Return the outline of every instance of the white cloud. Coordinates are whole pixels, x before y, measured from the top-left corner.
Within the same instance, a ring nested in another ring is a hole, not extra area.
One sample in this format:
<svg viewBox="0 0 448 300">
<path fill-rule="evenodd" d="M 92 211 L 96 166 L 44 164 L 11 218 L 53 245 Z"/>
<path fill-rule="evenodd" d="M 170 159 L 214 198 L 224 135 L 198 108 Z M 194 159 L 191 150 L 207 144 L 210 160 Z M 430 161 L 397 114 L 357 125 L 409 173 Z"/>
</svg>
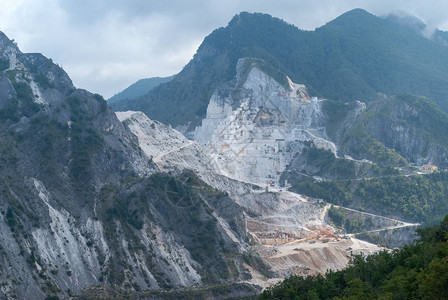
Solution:
<svg viewBox="0 0 448 300">
<path fill-rule="evenodd" d="M 358 7 L 363 8 L 375 14 L 380 15 L 399 10 L 416 16 L 432 26 L 448 29 L 448 19 L 445 13 L 448 9 L 448 2 L 441 1 L 363 0 L 300 0 L 249 0 L 245 1 L 235 0 L 170 0 L 164 1 L 152 0 L 0 0 L 0 30 L 16 41 L 23 52 L 41 52 L 63 66 L 77 86 L 108 97 L 121 90 L 140 78 L 155 76 L 167 76 L 178 72 L 190 60 L 203 39 L 207 35 L 214 29 L 226 25 L 233 15 L 243 11 L 268 13 L 281 18 L 303 29 L 312 29 L 322 25 L 346 11 Z"/>
</svg>

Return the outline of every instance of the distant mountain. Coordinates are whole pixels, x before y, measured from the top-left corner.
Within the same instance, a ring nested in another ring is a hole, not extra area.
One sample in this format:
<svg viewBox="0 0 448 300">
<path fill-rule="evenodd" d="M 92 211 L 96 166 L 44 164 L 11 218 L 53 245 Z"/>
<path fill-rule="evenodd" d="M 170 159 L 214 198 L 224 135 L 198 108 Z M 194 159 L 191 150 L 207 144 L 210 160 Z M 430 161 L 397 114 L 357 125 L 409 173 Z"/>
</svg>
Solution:
<svg viewBox="0 0 448 300">
<path fill-rule="evenodd" d="M 439 42 L 443 44 L 444 46 L 448 46 L 448 32 L 446 31 L 436 30 L 434 34 L 434 39 Z"/>
<path fill-rule="evenodd" d="M 113 103 L 112 107 L 116 110 L 140 110 L 146 113 L 150 118 L 174 125 L 181 125 L 192 122 L 190 130 L 196 127 L 204 116 L 211 96 L 217 87 L 232 80 L 236 76 L 235 68 L 237 61 L 243 57 L 262 58 L 267 64 L 290 77 L 294 82 L 306 84 L 311 94 L 335 100 L 353 101 L 358 99 L 367 102 L 373 100 L 378 92 L 390 95 L 402 93 L 411 93 L 425 96 L 432 99 L 447 112 L 448 108 L 446 97 L 448 93 L 448 51 L 441 43 L 425 38 L 414 29 L 389 18 L 382 19 L 360 9 L 356 9 L 344 14 L 314 31 L 303 31 L 279 19 L 263 14 L 242 13 L 234 17 L 227 27 L 217 29 L 207 36 L 190 63 L 170 82 L 155 88 L 146 95 L 130 101 Z"/>
<path fill-rule="evenodd" d="M 149 91 L 163 83 L 168 82 L 174 78 L 174 75 L 167 77 L 157 77 L 142 79 L 139 80 L 122 91 L 116 94 L 107 100 L 108 104 L 114 103 L 121 100 L 132 99 L 142 96 L 148 93 Z"/>
<path fill-rule="evenodd" d="M 425 23 L 416 17 L 415 17 L 411 15 L 401 14 L 397 14 L 393 13 L 383 18 L 389 21 L 394 22 L 405 27 L 407 27 L 413 30 L 417 33 L 422 34 L 426 28 L 427 27 Z"/>
<path fill-rule="evenodd" d="M 414 31 L 418 34 L 434 41 L 444 46 L 448 46 L 448 32 L 444 31 L 434 28 L 432 28 L 425 24 L 419 19 L 413 16 L 407 15 L 402 15 L 392 14 L 386 17 L 387 20 L 398 24 Z"/>
</svg>

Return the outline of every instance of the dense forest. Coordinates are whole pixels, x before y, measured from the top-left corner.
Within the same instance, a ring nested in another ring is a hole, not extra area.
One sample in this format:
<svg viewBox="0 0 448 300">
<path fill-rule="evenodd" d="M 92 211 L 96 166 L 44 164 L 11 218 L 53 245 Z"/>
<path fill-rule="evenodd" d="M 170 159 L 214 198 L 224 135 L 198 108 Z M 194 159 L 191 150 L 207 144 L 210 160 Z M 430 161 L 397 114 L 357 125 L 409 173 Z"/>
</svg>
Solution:
<svg viewBox="0 0 448 300">
<path fill-rule="evenodd" d="M 357 255 L 353 256 L 349 265 L 346 269 L 339 271 L 331 271 L 322 276 L 310 276 L 306 277 L 292 276 L 272 287 L 265 290 L 259 299 L 391 299 L 448 299 L 448 216 L 437 226 L 418 230 L 419 238 L 411 244 L 391 252 L 383 251 L 370 256 Z"/>
</svg>

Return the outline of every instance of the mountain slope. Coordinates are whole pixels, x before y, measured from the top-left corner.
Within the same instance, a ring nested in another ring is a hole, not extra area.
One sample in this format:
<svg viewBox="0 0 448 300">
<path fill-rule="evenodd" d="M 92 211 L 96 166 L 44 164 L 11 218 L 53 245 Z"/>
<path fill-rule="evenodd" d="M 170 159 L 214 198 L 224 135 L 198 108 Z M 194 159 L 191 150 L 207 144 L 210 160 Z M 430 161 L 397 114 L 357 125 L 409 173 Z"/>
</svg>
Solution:
<svg viewBox="0 0 448 300">
<path fill-rule="evenodd" d="M 121 100 L 134 99 L 144 95 L 148 93 L 149 91 L 163 83 L 169 82 L 175 76 L 171 76 L 167 77 L 155 77 L 151 78 L 141 79 L 131 85 L 122 91 L 116 94 L 107 100 L 108 104 L 114 103 Z"/>
<path fill-rule="evenodd" d="M 278 176 L 289 162 L 297 151 L 301 151 L 305 142 L 312 140 L 321 147 L 336 152 L 337 148 L 328 138 L 325 133 L 325 117 L 322 111 L 323 99 L 310 98 L 305 86 L 291 82 L 284 86 L 262 70 L 264 65 L 260 60 L 242 59 L 237 64 L 237 80 L 217 89 L 213 95 L 207 109 L 207 113 L 201 124 L 191 134 L 192 138 L 204 146 L 224 174 L 233 178 L 247 182 L 251 182 L 264 185 L 268 182 L 278 182 Z"/>
<path fill-rule="evenodd" d="M 436 165 L 441 172 L 447 168 L 448 142 L 448 115 L 429 99 L 412 95 L 406 94 L 390 97 L 380 96 L 365 106 L 360 106 L 327 100 L 323 106 L 327 121 L 327 132 L 338 148 L 338 157 L 311 144 L 300 153 L 296 154 L 281 176 L 282 180 L 286 180 L 292 185 L 291 190 L 334 203 L 383 215 L 430 224 L 441 220 L 448 212 L 448 204 L 446 200 L 446 172 L 427 175 L 417 175 L 427 171 L 421 167 L 426 164 Z"/>
<path fill-rule="evenodd" d="M 0 32 L 0 59 L 2 66 L 0 73 L 0 231 L 0 298 L 43 299 L 49 296 L 67 297 L 74 294 L 80 294 L 86 287 L 102 284 L 127 292 L 215 283 L 230 283 L 246 279 L 248 271 L 242 262 L 240 242 L 247 239 L 241 221 L 244 217 L 240 208 L 225 194 L 207 185 L 191 172 L 187 171 L 172 175 L 158 173 L 159 169 L 141 149 L 136 138 L 126 125 L 122 124 L 100 96 L 75 88 L 65 72 L 40 54 L 24 54 L 4 35 Z M 238 237 L 234 242 L 228 233 Z M 228 230 L 231 219 L 235 225 Z"/>
<path fill-rule="evenodd" d="M 433 102 L 427 98 L 410 95 L 399 95 L 394 97 L 384 98 L 380 98 L 372 102 L 364 114 L 354 124 L 355 131 L 360 131 L 364 130 L 375 139 L 391 149 L 395 149 L 400 155 L 410 162 L 419 165 L 430 163 L 437 165 L 443 168 L 447 168 L 448 148 L 448 115 L 444 112 Z M 353 139 L 358 140 L 355 134 L 349 130 L 343 140 L 344 147 L 351 148 L 351 154 L 355 154 L 355 147 L 348 144 L 358 143 L 353 141 Z M 363 155 L 366 155 L 365 150 Z"/>
<path fill-rule="evenodd" d="M 235 180 L 223 175 L 223 164 L 219 160 L 213 159 L 214 154 L 208 151 L 197 142 L 189 141 L 177 131 L 159 122 L 150 120 L 142 112 L 117 112 L 119 117 L 136 135 L 142 148 L 161 169 L 168 170 L 173 174 L 190 168 L 202 179 L 213 187 L 223 190 L 235 201 L 234 205 L 221 201 L 215 206 L 219 214 L 217 218 L 227 232 L 238 232 L 244 227 L 251 243 L 244 246 L 245 250 L 242 255 L 246 263 L 250 264 L 250 273 L 252 277 L 249 282 L 262 286 L 282 278 L 287 274 L 312 274 L 323 273 L 329 269 L 339 269 L 345 267 L 348 261 L 348 251 L 355 253 L 377 251 L 377 246 L 355 239 L 341 239 L 329 218 L 331 210 L 328 205 L 317 203 L 299 195 L 288 192 L 274 192 L 255 185 Z M 358 225 L 347 229 L 347 233 L 363 231 L 381 231 L 395 245 L 397 245 L 412 238 L 415 225 L 356 211 L 339 208 L 341 212 Z M 253 70 L 249 72 L 243 93 L 248 93 L 255 74 L 261 76 Z M 334 238 L 333 243 L 327 243 L 319 238 L 323 235 Z M 244 230 L 237 235 L 229 234 L 235 241 L 245 236 Z M 240 210 L 244 211 L 244 221 L 235 217 L 235 213 Z M 250 150 L 250 155 L 261 154 Z M 235 227 L 241 220 L 243 226 Z M 271 88 L 277 86 L 271 81 Z M 262 156 L 260 162 L 266 165 Z M 241 119 L 245 123 L 251 120 Z"/>
<path fill-rule="evenodd" d="M 348 101 L 358 100 L 369 101 L 375 98 L 378 91 L 390 95 L 402 93 L 412 93 L 425 96 L 432 99 L 444 109 L 448 108 L 445 97 L 448 91 L 448 55 L 446 47 L 437 42 L 425 38 L 411 28 L 389 19 L 381 19 L 357 8 L 343 15 L 314 31 L 302 31 L 270 15 L 242 13 L 234 17 L 227 27 L 218 29 L 206 37 L 192 60 L 170 83 L 156 88 L 146 95 L 130 102 L 116 103 L 111 106 L 116 110 L 140 110 L 146 113 L 150 118 L 174 125 L 181 125 L 192 122 L 190 131 L 199 124 L 197 120 L 203 117 L 210 97 L 218 86 L 233 79 L 236 74 L 235 67 L 238 60 L 243 57 L 261 58 L 294 81 L 306 84 L 312 95 L 321 95 L 325 98 Z"/>
<path fill-rule="evenodd" d="M 448 46 L 448 32 L 446 31 L 436 30 L 436 32 L 434 34 L 434 39 L 442 44 L 442 45 L 447 46 Z"/>
<path fill-rule="evenodd" d="M 65 72 L 40 54 L 22 54 L 10 40 L 3 36 L 0 40 L 0 57 L 4 63 L 0 78 L 0 260 L 0 298 L 44 298 L 48 296 L 67 297 L 87 289 L 86 294 L 100 290 L 99 285 L 133 295 L 148 295 L 152 291 L 204 285 L 230 295 L 242 295 L 240 282 L 264 286 L 271 280 L 281 279 L 287 274 L 314 274 L 345 267 L 350 252 L 377 252 L 376 245 L 353 238 L 341 239 L 341 233 L 329 219 L 329 206 L 300 195 L 230 178 L 225 168 L 241 165 L 217 163 L 216 153 L 208 153 L 199 143 L 188 140 L 179 132 L 138 112 L 117 113 L 122 123 L 99 96 L 75 88 Z M 326 118 L 323 107 L 327 100 L 309 97 L 305 86 L 294 83 L 265 61 L 257 59 L 241 59 L 234 78 L 216 90 L 207 110 L 207 116 L 194 133 L 201 143 L 219 142 L 219 131 L 231 145 L 221 145 L 222 154 L 248 156 L 252 159 L 253 178 L 273 180 L 285 166 L 283 157 L 288 159 L 310 139 L 334 152 L 337 150 L 326 134 Z M 363 224 L 355 229 L 388 231 L 403 228 L 411 229 L 404 238 L 409 239 L 416 225 L 348 209 L 346 214 Z M 264 158 L 262 168 L 256 166 L 256 158 Z M 254 294 L 255 289 L 245 288 L 246 295 Z"/>
<path fill-rule="evenodd" d="M 309 97 L 304 86 L 289 81 L 287 88 L 263 71 L 259 60 L 241 59 L 237 65 L 236 78 L 216 90 L 209 103 L 206 116 L 198 127 L 190 134 L 191 138 L 203 145 L 219 171 L 226 176 L 246 182 L 250 182 L 276 189 L 284 185 L 286 179 L 293 191 L 337 204 L 388 216 L 428 223 L 448 213 L 443 184 L 446 178 L 410 176 L 417 173 L 418 169 L 408 165 L 436 164 L 442 171 L 446 166 L 448 131 L 448 116 L 433 102 L 426 98 L 410 95 L 401 95 L 389 97 L 379 96 L 367 105 L 359 101 L 350 103 Z M 421 189 L 410 188 L 415 182 L 424 182 Z M 371 195 L 366 198 L 359 195 L 365 195 L 367 187 Z M 426 202 L 422 210 L 417 207 Z M 394 196 L 387 195 L 388 188 Z M 427 198 L 425 190 L 429 190 Z"/>
</svg>

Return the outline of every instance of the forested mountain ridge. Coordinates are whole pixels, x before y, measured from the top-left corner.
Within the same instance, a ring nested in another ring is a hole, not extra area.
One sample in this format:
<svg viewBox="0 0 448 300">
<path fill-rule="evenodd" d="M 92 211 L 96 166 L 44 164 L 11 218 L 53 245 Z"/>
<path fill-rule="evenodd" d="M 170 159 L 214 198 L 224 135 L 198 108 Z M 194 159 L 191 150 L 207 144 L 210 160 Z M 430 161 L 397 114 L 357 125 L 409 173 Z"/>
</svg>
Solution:
<svg viewBox="0 0 448 300">
<path fill-rule="evenodd" d="M 242 13 L 234 17 L 227 27 L 217 29 L 206 37 L 192 60 L 170 83 L 156 88 L 146 95 L 127 103 L 116 103 L 111 106 L 116 110 L 141 110 L 151 118 L 174 125 L 181 125 L 192 122 L 192 129 L 197 125 L 197 119 L 203 117 L 210 97 L 218 86 L 233 79 L 235 75 L 235 67 L 238 60 L 243 57 L 260 58 L 289 77 L 295 82 L 305 84 L 312 94 L 330 99 L 346 101 L 360 100 L 366 102 L 373 100 L 378 92 L 393 95 L 403 93 L 411 93 L 428 97 L 444 109 L 448 108 L 445 97 L 448 91 L 448 53 L 445 46 L 438 42 L 424 37 L 409 26 L 404 26 L 389 18 L 381 19 L 361 9 L 357 9 L 346 13 L 325 25 L 313 31 L 303 31 L 279 19 L 263 14 Z"/>
</svg>

